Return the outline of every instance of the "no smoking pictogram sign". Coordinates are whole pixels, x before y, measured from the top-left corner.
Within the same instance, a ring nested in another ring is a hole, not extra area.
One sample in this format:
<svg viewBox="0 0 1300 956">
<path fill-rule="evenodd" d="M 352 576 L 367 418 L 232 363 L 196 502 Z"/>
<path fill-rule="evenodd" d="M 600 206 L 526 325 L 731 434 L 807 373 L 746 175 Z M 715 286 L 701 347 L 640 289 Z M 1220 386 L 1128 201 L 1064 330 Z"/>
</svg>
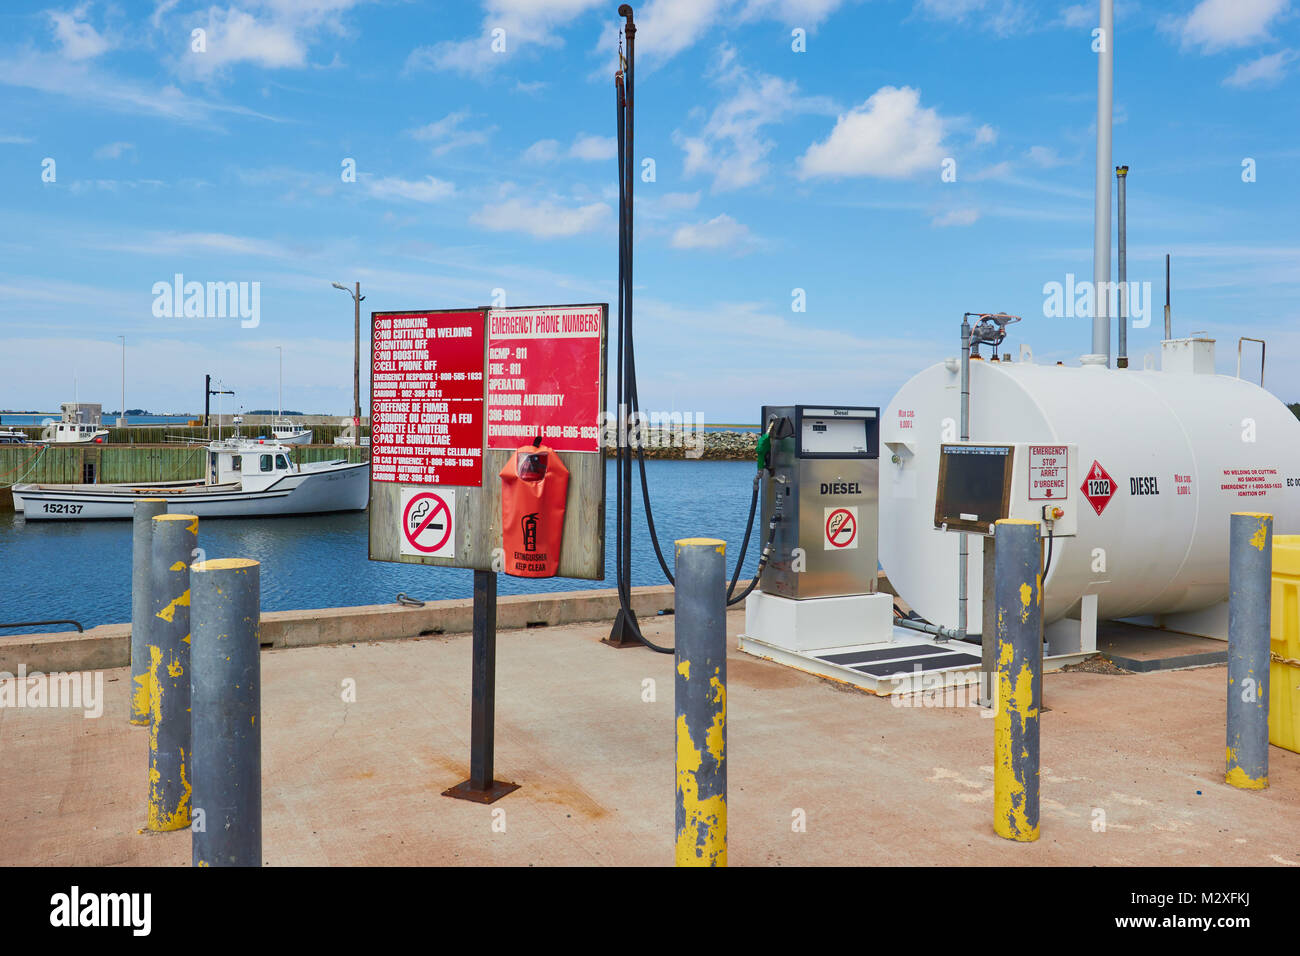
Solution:
<svg viewBox="0 0 1300 956">
<path fill-rule="evenodd" d="M 441 489 L 437 492 L 406 489 L 403 493 L 400 552 L 406 554 L 440 557 L 455 557 L 454 519 L 455 509 L 454 489 Z"/>
<path fill-rule="evenodd" d="M 856 537 L 858 525 L 857 506 L 825 508 L 825 534 L 824 549 L 854 549 L 858 546 Z"/>
</svg>

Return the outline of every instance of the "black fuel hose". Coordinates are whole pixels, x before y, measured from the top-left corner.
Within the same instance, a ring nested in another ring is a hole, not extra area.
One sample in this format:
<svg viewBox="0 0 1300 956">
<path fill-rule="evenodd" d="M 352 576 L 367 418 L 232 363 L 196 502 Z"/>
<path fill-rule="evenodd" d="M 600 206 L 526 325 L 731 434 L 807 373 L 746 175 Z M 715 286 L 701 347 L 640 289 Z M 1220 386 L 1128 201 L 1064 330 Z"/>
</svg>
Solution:
<svg viewBox="0 0 1300 956">
<path fill-rule="evenodd" d="M 633 323 L 633 243 L 631 182 L 628 176 L 628 163 L 631 150 L 634 88 L 634 30 L 630 6 L 619 9 L 627 19 L 628 57 L 615 75 L 619 194 L 618 373 L 619 437 L 616 454 L 616 580 L 621 612 L 630 633 L 650 649 L 660 653 L 674 653 L 674 649 L 656 645 L 645 637 L 631 610 L 630 542 L 631 538 L 630 500 L 625 500 L 624 481 L 632 467 L 632 450 L 624 437 L 629 422 L 636 422 L 640 432 L 640 408 L 635 366 Z M 658 562 L 669 584 L 676 584 L 658 538 L 650 500 L 643 443 L 639 434 L 635 449 L 647 526 Z M 727 596 L 734 592 L 747 550 L 757 509 L 759 481 L 756 477 L 745 534 Z M 759 579 L 757 574 L 745 592 L 729 604 L 739 603 L 753 588 Z M 771 534 L 759 565 L 760 575 L 772 543 Z"/>
<path fill-rule="evenodd" d="M 774 515 L 769 524 L 769 531 L 753 578 L 743 592 L 733 598 L 728 595 L 727 606 L 734 606 L 744 600 L 756 587 L 769 560 L 775 535 L 776 526 L 780 519 L 780 515 Z"/>
</svg>

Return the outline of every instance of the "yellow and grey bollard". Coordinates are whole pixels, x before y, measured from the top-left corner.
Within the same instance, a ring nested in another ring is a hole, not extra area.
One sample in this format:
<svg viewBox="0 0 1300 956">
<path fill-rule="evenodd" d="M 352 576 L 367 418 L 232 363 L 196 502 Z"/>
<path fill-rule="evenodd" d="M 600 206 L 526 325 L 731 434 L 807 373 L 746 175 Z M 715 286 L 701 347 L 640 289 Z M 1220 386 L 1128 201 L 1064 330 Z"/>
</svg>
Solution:
<svg viewBox="0 0 1300 956">
<path fill-rule="evenodd" d="M 149 656 L 147 635 L 152 616 L 150 580 L 151 574 L 153 518 L 167 512 L 167 500 L 163 498 L 140 498 L 134 502 L 133 524 L 132 602 L 130 658 L 131 678 L 129 709 L 129 722 L 134 725 L 148 726 L 151 710 L 148 687 Z"/>
<path fill-rule="evenodd" d="M 723 866 L 727 865 L 726 668 L 725 542 L 717 539 L 691 538 L 675 542 L 675 604 L 674 617 L 676 674 L 675 681 L 676 739 L 676 865 L 681 866 Z"/>
<path fill-rule="evenodd" d="M 193 793 L 192 866 L 262 866 L 260 707 L 260 563 L 243 558 L 202 561 L 191 566 L 192 626 L 191 672 L 193 756 L 191 774 Z"/>
<path fill-rule="evenodd" d="M 1272 584 L 1272 515 L 1263 513 L 1233 513 L 1230 518 L 1229 575 L 1229 632 L 1226 729 L 1227 743 L 1225 782 L 1241 789 L 1265 789 L 1268 785 L 1270 643 Z"/>
<path fill-rule="evenodd" d="M 148 633 L 150 661 L 148 681 L 151 705 L 149 771 L 148 830 L 159 831 L 178 830 L 190 825 L 191 789 L 188 764 L 191 752 L 190 677 L 190 562 L 197 545 L 198 518 L 194 515 L 168 514 L 154 517 L 151 567 L 152 619 Z"/>
<path fill-rule="evenodd" d="M 1039 721 L 1042 677 L 1041 612 L 1041 539 L 1038 521 L 998 520 L 995 529 L 996 565 L 995 573 L 997 694 L 995 698 L 994 829 L 999 836 L 1022 843 L 1039 839 L 1039 786 L 1040 780 Z"/>
</svg>

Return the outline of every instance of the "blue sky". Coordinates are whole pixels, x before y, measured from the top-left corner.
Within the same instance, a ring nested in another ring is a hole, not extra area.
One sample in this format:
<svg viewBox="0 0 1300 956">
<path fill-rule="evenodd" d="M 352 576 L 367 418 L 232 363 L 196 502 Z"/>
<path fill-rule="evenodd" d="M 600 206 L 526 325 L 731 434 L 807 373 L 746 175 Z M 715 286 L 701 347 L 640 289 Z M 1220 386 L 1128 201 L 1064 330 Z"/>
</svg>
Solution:
<svg viewBox="0 0 1300 956">
<path fill-rule="evenodd" d="M 242 408 L 275 406 L 277 345 L 284 348 L 286 406 L 342 414 L 351 406 L 352 305 L 330 282 L 362 282 L 366 311 L 487 305 L 498 288 L 512 305 L 613 300 L 616 274 L 613 68 L 619 20 L 615 0 L 494 0 L 454 3 L 264 0 L 234 5 L 95 1 L 69 6 L 6 2 L 0 22 L 0 407 L 50 409 L 73 396 L 117 407 L 121 334 L 128 338 L 127 406 L 193 412 L 207 371 L 233 389 Z M 954 352 L 961 312 L 1003 310 L 1025 315 L 1008 344 L 1030 343 L 1038 361 L 1073 360 L 1089 349 L 1090 320 L 1044 316 L 1044 284 L 1091 277 L 1097 4 L 997 0 L 652 0 L 638 5 L 637 158 L 654 160 L 655 181 L 637 183 L 637 354 L 643 407 L 701 412 L 708 421 L 754 421 L 763 402 L 884 404 L 912 373 Z M 1204 330 L 1219 337 L 1220 370 L 1233 372 L 1237 335 L 1269 340 L 1268 384 L 1286 401 L 1300 400 L 1297 84 L 1300 16 L 1293 0 L 1118 1 L 1114 162 L 1129 164 L 1129 280 L 1153 283 L 1152 325 L 1129 333 L 1132 360 L 1159 349 L 1164 253 L 1173 253 L 1175 334 Z M 155 317 L 153 287 L 179 273 L 192 282 L 260 282 L 260 320 Z M 791 311 L 793 289 L 805 290 L 806 312 Z M 940 175 L 951 158 L 957 181 Z"/>
</svg>

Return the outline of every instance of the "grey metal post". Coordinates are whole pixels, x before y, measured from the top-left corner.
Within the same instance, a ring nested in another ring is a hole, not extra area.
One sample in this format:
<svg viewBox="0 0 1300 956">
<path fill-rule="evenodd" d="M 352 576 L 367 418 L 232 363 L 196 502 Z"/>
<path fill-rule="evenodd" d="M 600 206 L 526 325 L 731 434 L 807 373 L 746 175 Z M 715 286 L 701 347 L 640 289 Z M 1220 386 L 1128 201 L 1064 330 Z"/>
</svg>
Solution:
<svg viewBox="0 0 1300 956">
<path fill-rule="evenodd" d="M 519 789 L 519 784 L 494 780 L 497 572 L 476 570 L 474 574 L 473 609 L 470 776 L 467 780 L 443 792 L 444 796 L 487 804 Z"/>
<path fill-rule="evenodd" d="M 981 682 L 979 696 L 980 705 L 986 707 L 996 707 L 997 665 L 996 597 L 995 592 L 996 570 L 996 536 L 983 536 L 981 651 Z"/>
<path fill-rule="evenodd" d="M 198 867 L 221 866 L 258 866 L 262 865 L 260 657 L 260 567 L 257 561 L 242 558 L 211 560 L 194 564 L 191 570 L 192 606 L 191 720 L 193 740 L 192 780 L 193 788 L 192 866 Z"/>
<path fill-rule="evenodd" d="M 676 770 L 676 865 L 681 866 L 727 866 L 726 663 L 725 542 L 717 539 L 689 538 L 675 541 L 675 600 L 674 623 L 676 672 L 675 681 Z"/>
<path fill-rule="evenodd" d="M 1226 735 L 1227 739 L 1226 783 L 1242 789 L 1265 789 L 1268 785 L 1270 640 L 1272 581 L 1272 515 L 1264 513 L 1232 513 L 1230 520 L 1229 576 L 1229 631 Z"/>
<path fill-rule="evenodd" d="M 996 553 L 997 658 L 998 676 L 995 720 L 994 791 L 994 830 L 1001 837 L 1022 842 L 1036 841 L 1039 836 L 1039 717 L 1041 706 L 1042 661 L 1041 576 L 1042 553 L 1039 522 L 1003 519 L 995 523 Z"/>
<path fill-rule="evenodd" d="M 960 441 L 969 441 L 970 370 L 971 332 L 969 314 L 965 314 L 961 326 L 961 346 L 962 350 L 960 376 L 961 389 L 960 402 Z M 957 639 L 964 640 L 968 631 L 969 543 L 966 532 L 959 532 L 958 577 Z M 937 638 L 937 643 L 944 643 L 947 639 L 941 633 Z"/>
<path fill-rule="evenodd" d="M 1092 336 L 1092 354 L 1104 357 L 1107 366 L 1110 356 L 1110 333 L 1108 313 L 1108 293 L 1110 282 L 1111 250 L 1111 184 L 1113 113 L 1114 56 L 1115 42 L 1113 26 L 1114 0 L 1100 0 L 1098 67 L 1097 139 L 1095 187 L 1094 240 L 1094 310 Z"/>
<path fill-rule="evenodd" d="M 1128 297 L 1126 255 L 1126 184 L 1129 167 L 1120 165 L 1116 170 L 1117 179 L 1118 277 L 1118 342 L 1116 368 L 1128 368 L 1127 343 L 1127 301 Z"/>
<path fill-rule="evenodd" d="M 153 518 L 167 512 L 167 500 L 160 498 L 144 498 L 135 500 L 133 515 L 132 607 L 131 626 L 131 681 L 129 707 L 129 723 L 146 727 L 150 721 L 151 708 L 148 683 L 149 657 L 147 636 L 152 616 L 150 583 L 152 554 Z"/>
<path fill-rule="evenodd" d="M 151 561 L 151 608 L 154 615 L 148 632 L 150 661 L 148 680 L 151 701 L 148 828 L 157 832 L 181 829 L 190 824 L 191 706 L 190 681 L 190 563 L 197 545 L 198 517 L 185 514 L 166 514 L 155 517 Z"/>
<path fill-rule="evenodd" d="M 1169 292 L 1169 252 L 1166 252 L 1165 257 L 1165 342 L 1169 341 L 1169 339 L 1174 337 L 1174 319 L 1173 314 L 1169 310 L 1170 305 Z"/>
</svg>

